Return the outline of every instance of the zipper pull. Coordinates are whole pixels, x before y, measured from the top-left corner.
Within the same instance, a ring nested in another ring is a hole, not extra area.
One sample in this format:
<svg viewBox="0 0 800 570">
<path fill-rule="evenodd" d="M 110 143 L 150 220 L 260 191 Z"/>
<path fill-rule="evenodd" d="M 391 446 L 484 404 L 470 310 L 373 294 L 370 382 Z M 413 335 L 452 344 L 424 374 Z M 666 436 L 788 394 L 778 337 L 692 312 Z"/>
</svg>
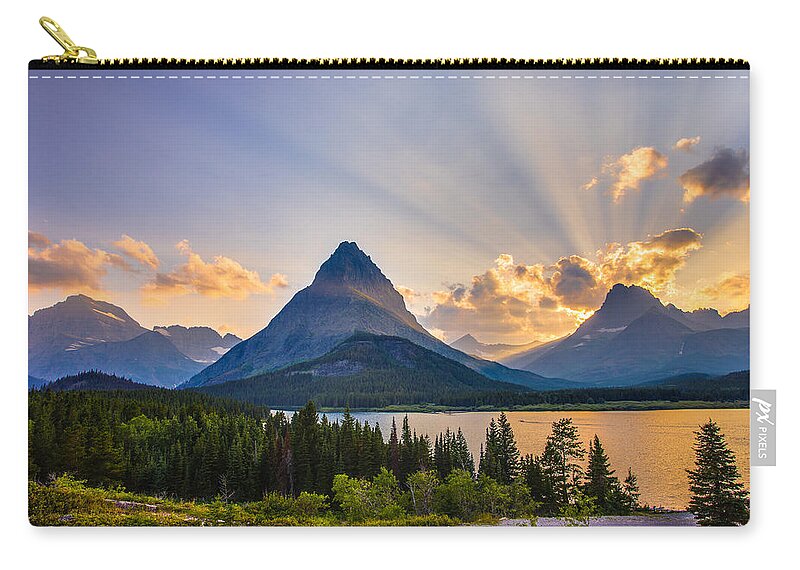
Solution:
<svg viewBox="0 0 800 570">
<path fill-rule="evenodd" d="M 50 18 L 46 17 L 41 17 L 38 22 L 56 42 L 64 49 L 64 53 L 61 55 L 46 56 L 41 59 L 47 61 L 89 64 L 98 64 L 99 62 L 96 53 L 93 49 L 76 45 L 67 34 L 60 25 Z"/>
</svg>

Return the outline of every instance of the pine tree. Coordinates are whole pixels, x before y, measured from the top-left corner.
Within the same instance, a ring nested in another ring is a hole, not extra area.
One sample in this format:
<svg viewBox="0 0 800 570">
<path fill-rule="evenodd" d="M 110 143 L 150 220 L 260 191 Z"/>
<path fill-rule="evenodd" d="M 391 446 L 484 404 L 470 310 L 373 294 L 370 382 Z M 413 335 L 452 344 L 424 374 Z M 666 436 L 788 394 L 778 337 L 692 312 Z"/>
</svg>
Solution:
<svg viewBox="0 0 800 570">
<path fill-rule="evenodd" d="M 735 526 L 746 524 L 749 518 L 749 495 L 740 481 L 740 476 L 736 463 L 735 455 L 728 447 L 718 425 L 710 418 L 695 434 L 696 438 L 694 447 L 696 469 L 687 471 L 690 483 L 691 497 L 688 510 L 696 516 L 701 526 Z"/>
<path fill-rule="evenodd" d="M 295 477 L 295 489 L 297 494 L 304 491 L 314 491 L 317 478 L 317 472 L 319 468 L 320 454 L 319 430 L 318 425 L 319 420 L 314 403 L 309 401 L 306 406 L 297 412 L 292 419 L 292 441 L 294 449 Z"/>
<path fill-rule="evenodd" d="M 632 473 L 630 466 L 627 475 L 622 486 L 622 505 L 625 512 L 630 513 L 640 508 L 639 501 L 640 493 L 636 475 Z"/>
<path fill-rule="evenodd" d="M 482 447 L 478 474 L 497 479 L 498 475 L 498 462 L 497 458 L 498 452 L 498 441 L 499 441 L 497 424 L 494 418 L 492 418 L 489 425 L 486 430 L 485 435 L 485 441 Z"/>
<path fill-rule="evenodd" d="M 554 491 L 551 478 L 545 477 L 540 456 L 534 456 L 529 454 L 523 458 L 521 467 L 522 475 L 531 495 L 532 500 L 540 505 L 540 510 L 545 513 L 551 513 L 557 511 Z"/>
<path fill-rule="evenodd" d="M 460 427 L 459 427 L 455 436 L 453 447 L 453 461 L 452 459 L 453 469 L 465 470 L 474 476 L 475 470 L 474 459 L 470 451 L 465 437 Z"/>
<path fill-rule="evenodd" d="M 610 469 L 610 461 L 596 433 L 594 437 L 590 442 L 588 465 L 586 473 L 586 479 L 583 489 L 587 496 L 595 499 L 595 505 L 603 512 L 607 512 L 620 488 L 618 478 L 614 476 L 614 470 Z"/>
<path fill-rule="evenodd" d="M 342 472 L 352 477 L 358 476 L 358 459 L 356 433 L 357 422 L 353 419 L 348 406 L 345 410 L 342 423 L 339 432 L 339 449 L 340 461 Z"/>
<path fill-rule="evenodd" d="M 545 449 L 541 459 L 541 465 L 544 476 L 549 479 L 548 483 L 553 489 L 555 506 L 560 509 L 569 505 L 579 485 L 582 475 L 582 469 L 579 462 L 584 458 L 586 451 L 579 439 L 578 432 L 570 418 L 562 418 L 552 424 L 552 431 L 546 440 Z"/>
<path fill-rule="evenodd" d="M 389 452 L 388 463 L 389 469 L 400 479 L 400 446 L 397 433 L 397 425 L 393 416 L 389 442 L 389 447 L 388 454 Z"/>
<path fill-rule="evenodd" d="M 509 422 L 505 414 L 501 412 L 498 422 L 497 429 L 497 473 L 496 480 L 501 483 L 507 485 L 512 483 L 513 479 L 517 476 L 519 469 L 520 454 L 516 444 L 513 431 Z"/>
<path fill-rule="evenodd" d="M 398 478 L 401 483 L 404 483 L 408 475 L 416 470 L 414 454 L 414 440 L 411 432 L 407 415 L 405 415 L 403 420 L 400 444 L 400 474 Z"/>
</svg>

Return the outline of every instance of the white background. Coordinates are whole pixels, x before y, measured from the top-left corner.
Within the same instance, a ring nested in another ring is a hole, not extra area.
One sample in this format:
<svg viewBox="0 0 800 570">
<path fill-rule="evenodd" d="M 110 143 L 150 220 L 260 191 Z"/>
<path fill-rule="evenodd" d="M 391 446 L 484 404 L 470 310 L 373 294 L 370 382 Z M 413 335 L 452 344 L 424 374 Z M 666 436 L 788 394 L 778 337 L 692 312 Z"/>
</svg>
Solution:
<svg viewBox="0 0 800 570">
<path fill-rule="evenodd" d="M 403 2 L 214 2 L 169 3 L 140 0 L 132 3 L 17 2 L 3 6 L 2 92 L 2 201 L 0 220 L 3 242 L 2 318 L 0 352 L 3 356 L 1 521 L 5 560 L 13 567 L 101 568 L 224 567 L 270 568 L 280 564 L 388 568 L 431 565 L 527 568 L 570 567 L 780 567 L 775 547 L 787 541 L 797 518 L 796 420 L 792 403 L 797 394 L 799 300 L 797 259 L 798 202 L 797 17 L 781 3 L 727 1 L 615 2 L 465 2 L 407 0 Z M 94 48 L 101 57 L 506 57 L 529 58 L 574 57 L 741 57 L 751 62 L 752 282 L 752 386 L 779 389 L 778 468 L 755 468 L 752 473 L 752 521 L 743 529 L 179 529 L 35 529 L 28 526 L 26 512 L 26 375 L 27 60 L 58 52 L 58 47 L 36 23 L 42 14 L 56 19 L 77 43 Z"/>
</svg>

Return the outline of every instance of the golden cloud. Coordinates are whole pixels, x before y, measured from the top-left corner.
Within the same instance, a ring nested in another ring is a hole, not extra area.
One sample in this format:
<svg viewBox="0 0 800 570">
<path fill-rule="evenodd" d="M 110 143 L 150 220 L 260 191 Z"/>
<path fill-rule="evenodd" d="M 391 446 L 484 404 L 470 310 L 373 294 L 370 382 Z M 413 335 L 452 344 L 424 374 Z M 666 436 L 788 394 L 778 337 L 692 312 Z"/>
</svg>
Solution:
<svg viewBox="0 0 800 570">
<path fill-rule="evenodd" d="M 551 265 L 540 264 L 528 265 L 516 263 L 510 254 L 501 254 L 489 270 L 473 277 L 469 285 L 456 284 L 443 291 L 437 291 L 432 296 L 435 305 L 423 319 L 426 325 L 442 330 L 449 337 L 471 332 L 496 342 L 521 342 L 533 339 L 547 340 L 570 332 L 602 304 L 607 292 L 615 283 L 634 284 L 646 287 L 657 294 L 673 284 L 676 273 L 685 263 L 690 254 L 701 247 L 702 235 L 689 228 L 680 228 L 666 231 L 649 239 L 625 244 L 609 244 L 591 260 L 575 255 L 563 257 Z"/>
<path fill-rule="evenodd" d="M 641 182 L 655 176 L 668 166 L 668 158 L 653 147 L 639 147 L 634 149 L 629 153 L 622 155 L 615 159 L 607 161 L 603 166 L 601 172 L 610 184 L 610 193 L 615 203 L 619 202 L 626 193 L 631 190 L 639 191 Z M 595 177 L 583 186 L 583 189 L 588 190 L 593 188 L 601 182 Z"/>
<path fill-rule="evenodd" d="M 744 148 L 738 151 L 728 148 L 719 148 L 709 160 L 689 170 L 680 176 L 679 180 L 684 190 L 684 202 L 691 202 L 703 196 L 713 200 L 721 198 L 731 198 L 744 202 L 749 202 L 750 194 L 749 153 Z"/>
<path fill-rule="evenodd" d="M 677 141 L 674 146 L 675 149 L 680 151 L 689 152 L 693 150 L 695 146 L 699 144 L 701 140 L 701 136 L 697 136 L 689 138 L 682 138 Z"/>
<path fill-rule="evenodd" d="M 750 293 L 750 277 L 749 273 L 741 273 L 739 274 L 725 274 L 713 285 L 704 288 L 699 292 L 706 298 L 712 300 L 724 300 L 733 301 L 735 305 L 742 306 L 749 303 Z"/>
<path fill-rule="evenodd" d="M 136 240 L 127 235 L 123 234 L 120 239 L 112 244 L 125 255 L 154 270 L 158 268 L 160 261 L 152 249 L 147 243 Z"/>
<path fill-rule="evenodd" d="M 689 254 L 702 246 L 702 235 L 688 227 L 666 231 L 648 240 L 632 242 L 624 246 L 617 244 L 609 244 L 604 251 L 598 252 L 599 268 L 604 283 L 611 285 L 616 283 L 633 284 L 646 287 L 656 294 L 665 290 L 674 279 L 676 272 L 684 265 Z"/>
<path fill-rule="evenodd" d="M 29 231 L 28 268 L 29 291 L 34 292 L 44 289 L 102 291 L 102 281 L 111 266 L 126 270 L 132 269 L 121 256 L 98 249 L 91 249 L 78 240 L 63 240 L 56 244 L 51 242 L 46 236 Z"/>
<path fill-rule="evenodd" d="M 272 275 L 268 282 L 263 282 L 257 272 L 245 268 L 235 260 L 222 256 L 215 257 L 212 262 L 206 262 L 197 254 L 193 252 L 188 241 L 184 240 L 175 245 L 177 249 L 188 258 L 185 263 L 169 273 L 156 273 L 154 280 L 144 286 L 145 299 L 152 302 L 158 302 L 165 296 L 190 294 L 194 293 L 210 297 L 242 300 L 253 294 L 271 293 L 277 288 L 288 287 L 287 276 L 277 273 Z"/>
</svg>

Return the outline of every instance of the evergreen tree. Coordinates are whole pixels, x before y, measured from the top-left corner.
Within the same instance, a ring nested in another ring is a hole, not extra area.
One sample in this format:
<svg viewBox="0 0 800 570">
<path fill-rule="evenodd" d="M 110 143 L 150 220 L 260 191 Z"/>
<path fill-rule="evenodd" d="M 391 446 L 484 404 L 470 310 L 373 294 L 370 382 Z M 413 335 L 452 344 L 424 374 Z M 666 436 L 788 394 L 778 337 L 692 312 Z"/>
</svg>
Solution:
<svg viewBox="0 0 800 570">
<path fill-rule="evenodd" d="M 466 471 L 473 475 L 474 475 L 475 471 L 474 459 L 470 451 L 465 437 L 460 427 L 459 427 L 454 439 L 452 452 L 453 456 L 452 462 L 453 466 L 453 469 L 458 469 Z"/>
<path fill-rule="evenodd" d="M 393 416 L 389 442 L 389 451 L 388 464 L 389 468 L 396 476 L 400 477 L 400 446 L 398 438 L 396 422 Z"/>
<path fill-rule="evenodd" d="M 600 512 L 607 513 L 619 494 L 620 487 L 618 478 L 614 476 L 614 471 L 610 467 L 610 462 L 600 441 L 596 434 L 590 442 L 588 463 L 583 490 L 587 497 L 594 498 L 594 503 Z"/>
<path fill-rule="evenodd" d="M 639 501 L 640 493 L 636 475 L 632 473 L 630 466 L 627 475 L 623 483 L 621 495 L 622 501 L 621 501 L 624 511 L 628 513 L 632 512 L 640 508 Z"/>
<path fill-rule="evenodd" d="M 346 408 L 343 417 L 342 423 L 339 432 L 339 451 L 341 472 L 353 477 L 358 475 L 358 453 L 356 437 L 356 427 L 357 423 L 353 418 L 348 407 Z"/>
<path fill-rule="evenodd" d="M 403 420 L 400 444 L 400 474 L 398 478 L 401 483 L 405 482 L 407 476 L 418 469 L 415 466 L 415 461 L 414 442 L 407 415 L 405 415 Z"/>
<path fill-rule="evenodd" d="M 746 524 L 749 518 L 749 495 L 741 482 L 734 453 L 729 449 L 720 428 L 713 420 L 709 419 L 695 434 L 696 438 L 694 447 L 696 469 L 687 471 L 692 495 L 688 510 L 696 516 L 701 526 L 735 526 Z"/>
<path fill-rule="evenodd" d="M 550 513 L 557 512 L 555 494 L 552 484 L 552 480 L 544 475 L 540 457 L 528 454 L 522 461 L 521 470 L 523 479 L 529 490 L 533 501 L 540 505 L 541 512 L 546 513 Z"/>
<path fill-rule="evenodd" d="M 319 420 L 314 402 L 309 402 L 293 416 L 292 421 L 295 469 L 295 491 L 298 495 L 302 491 L 312 492 L 316 487 L 317 477 L 320 461 Z"/>
<path fill-rule="evenodd" d="M 501 412 L 497 423 L 493 417 L 486 431 L 486 438 L 483 450 L 481 463 L 479 469 L 479 474 L 489 477 L 502 484 L 510 484 L 519 472 L 520 462 L 520 456 L 511 426 L 505 414 Z"/>
<path fill-rule="evenodd" d="M 541 460 L 541 465 L 544 477 L 548 479 L 548 484 L 553 490 L 553 502 L 559 510 L 570 504 L 578 488 L 582 475 L 582 469 L 579 462 L 584 458 L 586 451 L 579 439 L 578 432 L 570 418 L 562 418 L 552 424 L 552 432 L 547 438 L 544 451 Z"/>
<path fill-rule="evenodd" d="M 497 459 L 499 444 L 499 440 L 497 424 L 494 418 L 492 418 L 489 425 L 486 430 L 485 435 L 485 441 L 481 449 L 481 455 L 478 474 L 497 479 L 498 475 L 498 459 Z"/>
<path fill-rule="evenodd" d="M 519 469 L 520 454 L 516 444 L 513 431 L 509 422 L 504 412 L 500 413 L 497 428 L 497 475 L 496 480 L 502 484 L 510 485 L 518 473 Z"/>
</svg>

